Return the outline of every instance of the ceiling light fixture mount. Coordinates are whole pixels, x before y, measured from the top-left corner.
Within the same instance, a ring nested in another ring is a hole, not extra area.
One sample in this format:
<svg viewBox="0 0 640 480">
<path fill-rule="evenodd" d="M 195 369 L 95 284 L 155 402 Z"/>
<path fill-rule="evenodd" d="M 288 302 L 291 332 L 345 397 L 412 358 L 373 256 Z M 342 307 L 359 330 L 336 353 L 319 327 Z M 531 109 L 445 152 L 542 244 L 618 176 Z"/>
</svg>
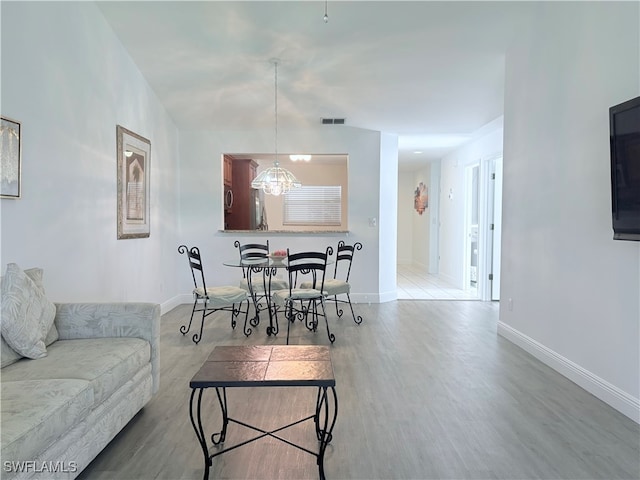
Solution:
<svg viewBox="0 0 640 480">
<path fill-rule="evenodd" d="M 302 185 L 291 172 L 279 166 L 278 155 L 278 67 L 279 59 L 271 59 L 270 62 L 274 64 L 275 76 L 275 157 L 274 166 L 262 171 L 251 183 L 251 187 L 255 189 L 262 189 L 266 194 L 270 194 L 275 196 L 289 192 L 293 188 L 298 188 Z"/>
<path fill-rule="evenodd" d="M 299 161 L 309 162 L 311 160 L 312 156 L 308 154 L 291 154 L 293 155 L 289 155 L 290 160 L 294 162 Z"/>
</svg>

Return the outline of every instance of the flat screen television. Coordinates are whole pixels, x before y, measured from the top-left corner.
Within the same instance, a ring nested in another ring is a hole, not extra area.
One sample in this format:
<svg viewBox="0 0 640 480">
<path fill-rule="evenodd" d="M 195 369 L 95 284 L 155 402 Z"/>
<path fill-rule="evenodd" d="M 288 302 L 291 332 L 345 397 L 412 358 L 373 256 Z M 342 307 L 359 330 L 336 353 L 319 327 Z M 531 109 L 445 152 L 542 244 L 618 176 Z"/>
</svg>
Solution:
<svg viewBox="0 0 640 480">
<path fill-rule="evenodd" d="M 617 240 L 631 240 L 640 241 L 640 96 L 609 108 L 610 128 L 612 216 L 612 223 L 614 234 L 613 238 Z"/>
</svg>

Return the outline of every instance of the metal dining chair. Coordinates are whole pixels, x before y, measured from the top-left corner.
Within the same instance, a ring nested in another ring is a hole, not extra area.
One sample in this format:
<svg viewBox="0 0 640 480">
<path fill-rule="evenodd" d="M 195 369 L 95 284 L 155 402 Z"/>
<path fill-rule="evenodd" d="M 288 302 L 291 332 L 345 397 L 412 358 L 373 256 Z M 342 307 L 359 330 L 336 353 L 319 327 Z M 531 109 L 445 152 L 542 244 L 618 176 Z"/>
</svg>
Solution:
<svg viewBox="0 0 640 480">
<path fill-rule="evenodd" d="M 245 263 L 248 265 L 242 267 L 242 271 L 243 277 L 238 286 L 249 293 L 253 301 L 256 312 L 256 316 L 250 320 L 251 325 L 255 327 L 259 322 L 259 313 L 268 307 L 263 300 L 270 297 L 272 291 L 289 288 L 286 280 L 276 277 L 276 272 L 264 267 L 268 262 L 268 256 L 270 249 L 268 239 L 265 244 L 257 243 L 250 243 L 242 244 L 236 240 L 233 245 L 238 249 L 241 263 Z M 255 263 L 255 267 L 250 266 Z"/>
<path fill-rule="evenodd" d="M 328 338 L 332 344 L 335 340 L 335 335 L 330 330 L 325 309 L 325 299 L 327 294 L 324 289 L 325 275 L 328 261 L 333 252 L 333 248 L 329 246 L 325 252 L 316 252 L 312 251 L 292 253 L 287 249 L 287 258 L 289 281 L 289 288 L 273 292 L 273 302 L 276 306 L 276 323 L 278 310 L 284 310 L 284 315 L 287 321 L 287 336 L 286 343 L 289 344 L 290 330 L 291 325 L 296 319 L 304 321 L 307 328 L 312 331 L 316 332 L 320 317 L 324 316 Z M 305 287 L 300 286 L 306 278 Z"/>
<path fill-rule="evenodd" d="M 251 329 L 247 327 L 247 322 L 249 306 L 249 297 L 247 291 L 235 286 L 221 286 L 207 287 L 199 248 L 194 246 L 189 248 L 185 245 L 180 245 L 177 250 L 181 254 L 186 254 L 189 264 L 194 284 L 193 294 L 194 302 L 189 323 L 180 327 L 180 332 L 184 335 L 190 331 L 195 312 L 202 312 L 202 319 L 199 333 L 195 333 L 192 338 L 193 342 L 197 344 L 201 340 L 205 317 L 217 311 L 231 311 L 231 325 L 234 330 L 236 323 L 236 319 L 241 313 L 245 314 L 243 333 L 247 336 L 251 334 Z M 246 303 L 244 310 L 242 308 L 242 303 Z"/>
<path fill-rule="evenodd" d="M 362 250 L 362 245 L 359 241 L 352 245 L 348 245 L 342 240 L 340 240 L 337 247 L 333 274 L 333 278 L 329 278 L 325 279 L 323 290 L 328 293 L 326 301 L 334 302 L 336 309 L 336 313 L 339 318 L 343 316 L 343 310 L 337 307 L 339 303 L 348 303 L 351 311 L 354 322 L 359 325 L 362 321 L 361 315 L 356 316 L 354 312 L 350 297 L 351 286 L 349 282 L 349 278 L 355 250 Z M 310 282 L 302 282 L 301 288 L 309 288 Z M 346 300 L 343 298 L 338 298 L 339 295 L 346 295 Z"/>
<path fill-rule="evenodd" d="M 359 325 L 362 321 L 361 315 L 356 316 L 353 307 L 350 297 L 351 286 L 349 280 L 354 254 L 356 250 L 361 250 L 363 246 L 359 241 L 351 245 L 347 245 L 344 241 L 340 240 L 337 246 L 334 269 L 333 278 L 325 280 L 324 290 L 329 294 L 327 300 L 334 302 L 336 309 L 336 313 L 338 317 L 342 316 L 343 310 L 338 308 L 338 303 L 348 303 L 354 322 Z M 338 297 L 339 295 L 346 295 L 346 300 Z"/>
</svg>

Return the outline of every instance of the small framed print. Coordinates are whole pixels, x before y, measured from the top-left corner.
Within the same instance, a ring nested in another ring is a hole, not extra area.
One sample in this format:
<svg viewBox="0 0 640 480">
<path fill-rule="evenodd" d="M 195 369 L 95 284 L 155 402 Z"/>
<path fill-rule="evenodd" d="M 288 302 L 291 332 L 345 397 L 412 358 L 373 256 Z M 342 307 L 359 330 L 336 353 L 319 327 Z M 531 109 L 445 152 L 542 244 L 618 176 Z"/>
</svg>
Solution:
<svg viewBox="0 0 640 480">
<path fill-rule="evenodd" d="M 5 198 L 12 198 L 16 199 L 21 197 L 21 158 L 22 144 L 21 140 L 22 136 L 21 123 L 3 116 L 0 119 L 0 197 Z"/>
<path fill-rule="evenodd" d="M 414 191 L 414 208 L 421 216 L 428 207 L 428 189 L 426 185 L 421 181 Z"/>
<path fill-rule="evenodd" d="M 116 129 L 117 147 L 117 239 L 145 238 L 150 236 L 150 156 L 151 144 L 149 140 L 117 124 Z"/>
</svg>

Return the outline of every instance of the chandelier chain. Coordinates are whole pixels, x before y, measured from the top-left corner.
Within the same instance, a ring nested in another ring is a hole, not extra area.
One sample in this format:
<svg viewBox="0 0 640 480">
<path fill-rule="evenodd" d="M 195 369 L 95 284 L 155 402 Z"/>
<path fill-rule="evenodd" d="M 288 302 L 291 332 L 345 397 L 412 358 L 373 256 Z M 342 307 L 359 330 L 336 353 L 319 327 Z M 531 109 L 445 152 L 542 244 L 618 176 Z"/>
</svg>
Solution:
<svg viewBox="0 0 640 480">
<path fill-rule="evenodd" d="M 275 68 L 275 90 L 274 94 L 275 98 L 275 149 L 276 166 L 278 163 L 278 62 L 276 61 L 274 62 Z"/>
<path fill-rule="evenodd" d="M 268 168 L 260 172 L 251 182 L 251 187 L 257 189 L 262 189 L 267 194 L 278 196 L 279 195 L 288 193 L 293 188 L 300 188 L 301 184 L 290 171 L 279 166 L 278 155 L 278 62 L 275 58 L 270 61 L 274 64 L 274 75 L 275 79 L 274 100 L 275 107 L 274 111 L 275 117 L 275 159 L 273 167 Z"/>
</svg>

